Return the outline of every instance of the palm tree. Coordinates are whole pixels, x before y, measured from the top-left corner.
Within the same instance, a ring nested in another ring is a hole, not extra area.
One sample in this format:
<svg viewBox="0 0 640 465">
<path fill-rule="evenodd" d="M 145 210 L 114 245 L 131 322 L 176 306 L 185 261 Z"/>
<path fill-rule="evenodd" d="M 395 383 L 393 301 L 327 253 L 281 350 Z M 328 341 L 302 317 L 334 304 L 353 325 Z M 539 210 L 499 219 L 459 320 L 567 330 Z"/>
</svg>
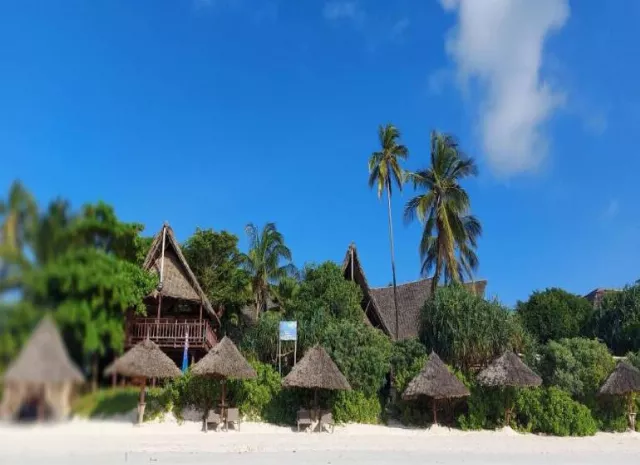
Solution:
<svg viewBox="0 0 640 465">
<path fill-rule="evenodd" d="M 241 255 L 241 266 L 249 273 L 251 281 L 251 288 L 254 298 L 256 310 L 256 319 L 266 307 L 270 284 L 274 284 L 294 272 L 295 268 L 291 262 L 291 251 L 284 243 L 284 237 L 276 228 L 275 223 L 267 223 L 261 232 L 254 224 L 250 223 L 244 228 L 250 240 L 249 252 Z M 290 263 L 279 265 L 283 259 Z"/>
<path fill-rule="evenodd" d="M 13 269 L 25 265 L 28 261 L 24 253 L 24 249 L 32 240 L 38 218 L 36 201 L 20 181 L 14 181 L 10 188 L 7 201 L 0 200 L 0 278 L 6 279 L 11 274 Z"/>
<path fill-rule="evenodd" d="M 425 275 L 433 269 L 432 289 L 434 293 L 442 276 L 446 282 L 460 282 L 463 277 L 473 278 L 473 272 L 478 268 L 478 260 L 475 250 L 477 246 L 477 239 L 482 233 L 481 225 L 477 218 L 470 214 L 470 200 L 468 194 L 460 184 L 461 179 L 477 175 L 477 168 L 473 159 L 465 156 L 455 139 L 449 135 L 433 132 L 431 138 L 430 166 L 424 170 L 409 174 L 408 178 L 413 182 L 415 188 L 425 191 L 411 199 L 405 207 L 405 219 L 409 221 L 417 217 L 424 227 L 419 249 L 422 261 L 421 274 Z"/>
<path fill-rule="evenodd" d="M 408 151 L 407 147 L 399 143 L 400 133 L 398 129 L 391 124 L 378 127 L 378 134 L 381 150 L 373 153 L 369 160 L 369 188 L 376 187 L 378 198 L 381 198 L 385 190 L 387 195 L 388 219 L 391 260 L 396 326 L 395 335 L 397 341 L 399 336 L 398 329 L 398 312 L 394 250 L 391 205 L 392 187 L 394 183 L 401 191 L 404 181 L 404 172 L 400 165 L 400 160 L 406 160 L 408 156 Z"/>
</svg>

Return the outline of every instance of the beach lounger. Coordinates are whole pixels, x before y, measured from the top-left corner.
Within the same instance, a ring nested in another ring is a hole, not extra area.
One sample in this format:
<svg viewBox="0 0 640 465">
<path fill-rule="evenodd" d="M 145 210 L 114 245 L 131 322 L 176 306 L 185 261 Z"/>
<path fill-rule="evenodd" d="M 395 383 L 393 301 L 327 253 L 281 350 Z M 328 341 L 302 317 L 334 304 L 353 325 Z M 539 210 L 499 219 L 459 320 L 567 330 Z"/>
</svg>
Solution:
<svg viewBox="0 0 640 465">
<path fill-rule="evenodd" d="M 227 411 L 225 426 L 227 430 L 230 423 L 232 423 L 235 429 L 240 430 L 241 419 L 238 408 L 228 408 Z"/>
<path fill-rule="evenodd" d="M 330 427 L 330 432 L 333 433 L 335 424 L 332 415 L 333 414 L 329 411 L 322 411 L 320 421 L 320 430 L 326 428 L 328 432 Z"/>
<path fill-rule="evenodd" d="M 220 426 L 222 422 L 222 418 L 219 411 L 217 410 L 209 410 L 208 416 L 205 420 L 204 425 L 204 431 L 207 432 L 208 430 L 208 425 L 210 424 L 214 424 L 216 429 Z"/>
<path fill-rule="evenodd" d="M 300 409 L 297 413 L 297 427 L 299 432 L 301 430 L 301 426 L 307 427 L 311 426 L 313 422 L 311 417 L 310 410 Z"/>
</svg>

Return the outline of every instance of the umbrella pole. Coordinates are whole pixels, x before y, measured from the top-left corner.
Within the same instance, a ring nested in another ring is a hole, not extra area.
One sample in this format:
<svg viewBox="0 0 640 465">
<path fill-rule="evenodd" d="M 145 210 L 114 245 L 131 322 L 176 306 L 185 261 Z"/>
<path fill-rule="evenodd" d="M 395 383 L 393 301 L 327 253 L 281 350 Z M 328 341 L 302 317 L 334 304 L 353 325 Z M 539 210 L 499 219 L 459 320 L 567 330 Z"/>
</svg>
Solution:
<svg viewBox="0 0 640 465">
<path fill-rule="evenodd" d="M 628 398 L 628 414 L 629 426 L 631 430 L 631 431 L 635 431 L 635 419 L 636 415 L 635 410 L 635 404 L 634 393 L 629 393 Z"/>
<path fill-rule="evenodd" d="M 138 424 L 142 424 L 144 415 L 145 405 L 145 396 L 146 382 L 146 378 L 143 378 L 142 386 L 141 388 L 139 400 L 138 411 Z"/>
<path fill-rule="evenodd" d="M 433 424 L 436 425 L 437 425 L 437 402 L 435 398 L 433 398 L 432 401 L 433 420 Z"/>
</svg>

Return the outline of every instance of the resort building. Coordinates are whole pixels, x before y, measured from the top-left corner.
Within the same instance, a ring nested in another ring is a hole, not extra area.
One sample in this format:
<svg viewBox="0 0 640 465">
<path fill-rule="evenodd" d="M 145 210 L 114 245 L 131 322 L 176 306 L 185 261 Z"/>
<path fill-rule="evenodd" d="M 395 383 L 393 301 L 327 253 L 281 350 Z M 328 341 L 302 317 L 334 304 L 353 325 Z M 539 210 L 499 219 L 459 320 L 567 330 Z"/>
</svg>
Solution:
<svg viewBox="0 0 640 465">
<path fill-rule="evenodd" d="M 362 306 L 368 323 L 375 327 L 380 329 L 392 339 L 396 340 L 396 321 L 393 286 L 373 288 L 369 286 L 359 258 L 355 244 L 351 244 L 348 249 L 343 262 L 343 271 L 345 279 L 353 281 L 359 285 L 363 294 Z M 432 279 L 428 278 L 402 284 L 398 284 L 396 288 L 398 307 L 398 339 L 403 340 L 418 337 L 420 329 L 421 311 L 425 301 L 431 296 Z M 487 283 L 486 279 L 463 284 L 483 297 Z"/>
</svg>

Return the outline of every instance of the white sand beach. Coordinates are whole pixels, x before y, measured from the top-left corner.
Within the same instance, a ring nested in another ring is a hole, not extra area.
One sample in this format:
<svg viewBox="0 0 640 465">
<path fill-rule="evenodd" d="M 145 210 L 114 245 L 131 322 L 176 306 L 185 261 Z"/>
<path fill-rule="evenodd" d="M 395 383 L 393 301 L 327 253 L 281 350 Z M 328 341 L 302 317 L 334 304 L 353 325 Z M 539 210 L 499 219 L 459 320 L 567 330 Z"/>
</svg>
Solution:
<svg viewBox="0 0 640 465">
<path fill-rule="evenodd" d="M 75 420 L 65 424 L 17 427 L 4 425 L 0 427 L 0 464 L 88 464 L 140 463 L 195 464 L 214 463 L 283 465 L 307 463 L 316 464 L 382 464 L 405 463 L 474 464 L 570 464 L 637 463 L 640 456 L 640 433 L 612 434 L 601 433 L 589 438 L 565 438 L 547 437 L 504 431 L 463 432 L 440 427 L 427 430 L 387 426 L 351 425 L 336 427 L 335 433 L 298 433 L 289 428 L 257 423 L 244 423 L 239 431 L 201 433 L 199 423 L 167 421 L 135 426 L 124 421 L 99 421 Z"/>
</svg>

